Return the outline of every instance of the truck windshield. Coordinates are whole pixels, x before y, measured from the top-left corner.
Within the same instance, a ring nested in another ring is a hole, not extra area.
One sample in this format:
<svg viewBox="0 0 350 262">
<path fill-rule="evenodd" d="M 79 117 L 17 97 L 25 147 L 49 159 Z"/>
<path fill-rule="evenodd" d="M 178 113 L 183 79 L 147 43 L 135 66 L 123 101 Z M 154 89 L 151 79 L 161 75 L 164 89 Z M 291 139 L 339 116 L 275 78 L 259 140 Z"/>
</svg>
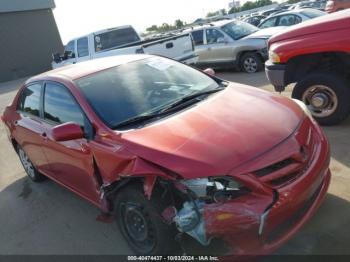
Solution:
<svg viewBox="0 0 350 262">
<path fill-rule="evenodd" d="M 94 35 L 95 49 L 96 52 L 111 49 L 122 46 L 128 44 L 140 41 L 141 40 L 138 35 L 133 28 L 129 27 L 128 28 L 118 29 L 113 30 L 103 33 Z"/>
<path fill-rule="evenodd" d="M 136 117 L 148 115 L 166 108 L 185 97 L 201 92 L 209 91 L 221 87 L 216 81 L 204 74 L 190 67 L 168 59 L 156 57 L 152 57 L 128 63 L 89 75 L 76 80 L 76 84 L 83 94 L 91 106 L 104 123 L 112 129 L 122 122 Z"/>
<path fill-rule="evenodd" d="M 237 40 L 253 33 L 259 30 L 260 29 L 252 25 L 242 21 L 233 21 L 221 27 L 222 30 L 232 38 L 235 40 Z"/>
</svg>

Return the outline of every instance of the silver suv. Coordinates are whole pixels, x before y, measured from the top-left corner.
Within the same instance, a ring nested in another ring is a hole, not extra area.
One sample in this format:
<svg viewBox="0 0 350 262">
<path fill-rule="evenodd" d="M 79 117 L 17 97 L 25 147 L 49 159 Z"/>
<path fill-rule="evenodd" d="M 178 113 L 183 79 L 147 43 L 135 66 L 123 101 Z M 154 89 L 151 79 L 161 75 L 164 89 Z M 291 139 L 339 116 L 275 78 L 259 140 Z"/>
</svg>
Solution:
<svg viewBox="0 0 350 262">
<path fill-rule="evenodd" d="M 235 67 L 247 73 L 254 73 L 263 69 L 264 63 L 268 56 L 267 51 L 267 40 L 275 33 L 281 31 L 281 27 L 270 28 L 261 30 L 258 28 L 252 25 L 242 21 L 232 20 L 224 20 L 195 27 L 193 27 L 187 31 L 191 33 L 195 44 L 195 51 L 198 56 L 198 61 L 196 65 L 199 67 L 209 67 L 220 68 Z"/>
</svg>

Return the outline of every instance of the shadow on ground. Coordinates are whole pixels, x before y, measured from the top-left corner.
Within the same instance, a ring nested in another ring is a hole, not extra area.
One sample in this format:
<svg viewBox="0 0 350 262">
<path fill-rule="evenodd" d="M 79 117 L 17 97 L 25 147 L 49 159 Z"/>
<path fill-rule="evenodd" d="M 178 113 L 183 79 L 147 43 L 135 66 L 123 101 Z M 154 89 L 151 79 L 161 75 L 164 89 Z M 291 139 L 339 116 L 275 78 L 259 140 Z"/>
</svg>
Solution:
<svg viewBox="0 0 350 262">
<path fill-rule="evenodd" d="M 85 201 L 50 180 L 37 184 L 26 178 L 21 178 L 4 189 L 0 193 L 0 244 L 0 254 L 132 254 L 115 224 L 108 224 L 97 222 L 96 218 L 99 214 L 99 210 Z M 329 193 L 323 204 L 317 213 L 311 220 L 298 234 L 275 254 L 350 254 L 349 244 L 350 240 L 350 228 L 348 224 L 350 220 L 350 203 Z M 189 253 L 196 248 L 192 241 L 185 241 L 186 248 Z M 218 254 L 217 250 L 212 248 L 206 249 L 206 253 Z M 202 253 L 199 249 L 197 253 Z"/>
</svg>

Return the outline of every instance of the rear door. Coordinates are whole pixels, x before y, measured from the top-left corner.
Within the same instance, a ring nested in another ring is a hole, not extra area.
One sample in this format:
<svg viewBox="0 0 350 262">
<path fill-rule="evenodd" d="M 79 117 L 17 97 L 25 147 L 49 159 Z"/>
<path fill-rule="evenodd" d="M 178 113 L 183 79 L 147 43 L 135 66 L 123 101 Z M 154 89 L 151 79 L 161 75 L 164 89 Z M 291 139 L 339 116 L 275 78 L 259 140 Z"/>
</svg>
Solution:
<svg viewBox="0 0 350 262">
<path fill-rule="evenodd" d="M 48 162 L 43 152 L 43 145 L 45 141 L 45 128 L 40 117 L 41 117 L 42 82 L 37 82 L 24 87 L 19 98 L 17 109 L 18 119 L 14 123 L 15 127 L 14 136 L 16 140 L 29 157 L 34 166 L 41 172 L 47 174 L 49 170 Z"/>
<path fill-rule="evenodd" d="M 195 52 L 197 56 L 198 54 L 198 62 L 199 64 L 205 62 L 207 53 L 207 48 L 205 44 L 204 43 L 204 30 L 202 29 L 198 30 L 196 30 L 191 32 L 192 37 L 194 42 L 195 48 Z"/>
<path fill-rule="evenodd" d="M 78 39 L 77 40 L 77 51 L 76 58 L 77 62 L 82 62 L 88 60 L 90 60 L 90 56 L 89 45 L 88 37 L 86 36 Z"/>
<path fill-rule="evenodd" d="M 95 176 L 93 164 L 93 157 L 89 145 L 89 137 L 91 137 L 91 132 L 92 128 L 90 123 L 78 103 L 68 89 L 63 85 L 53 82 L 46 82 L 43 97 L 43 111 L 46 130 L 47 139 L 44 147 L 44 151 L 52 172 L 52 178 L 58 182 L 66 186 L 87 199 L 97 204 L 99 203 L 99 183 Z M 52 137 L 52 129 L 58 125 L 67 122 L 73 122 L 79 124 L 86 134 L 86 138 L 60 142 L 54 141 Z"/>
</svg>

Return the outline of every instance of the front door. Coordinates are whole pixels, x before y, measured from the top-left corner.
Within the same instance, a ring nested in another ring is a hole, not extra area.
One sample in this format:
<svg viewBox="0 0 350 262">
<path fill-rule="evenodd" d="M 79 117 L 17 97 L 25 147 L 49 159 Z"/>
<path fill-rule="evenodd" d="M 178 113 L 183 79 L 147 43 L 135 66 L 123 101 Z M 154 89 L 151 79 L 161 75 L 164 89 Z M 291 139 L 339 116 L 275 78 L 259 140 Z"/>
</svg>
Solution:
<svg viewBox="0 0 350 262">
<path fill-rule="evenodd" d="M 232 49 L 230 46 L 230 42 L 231 40 L 218 30 L 214 28 L 205 30 L 206 34 L 206 46 L 205 44 L 206 49 L 205 62 L 212 64 L 218 64 L 227 62 L 232 61 Z"/>
<path fill-rule="evenodd" d="M 89 146 L 89 142 L 87 138 L 73 140 L 60 142 L 54 141 L 52 137 L 52 129 L 57 125 L 68 122 L 78 123 L 85 132 L 90 129 L 90 123 L 75 99 L 68 89 L 64 86 L 53 82 L 46 82 L 44 90 L 43 112 L 47 138 L 44 150 L 52 171 L 51 177 L 58 182 L 68 187 L 80 195 L 97 204 L 99 203 L 99 184 L 95 177 L 92 153 Z"/>
</svg>

